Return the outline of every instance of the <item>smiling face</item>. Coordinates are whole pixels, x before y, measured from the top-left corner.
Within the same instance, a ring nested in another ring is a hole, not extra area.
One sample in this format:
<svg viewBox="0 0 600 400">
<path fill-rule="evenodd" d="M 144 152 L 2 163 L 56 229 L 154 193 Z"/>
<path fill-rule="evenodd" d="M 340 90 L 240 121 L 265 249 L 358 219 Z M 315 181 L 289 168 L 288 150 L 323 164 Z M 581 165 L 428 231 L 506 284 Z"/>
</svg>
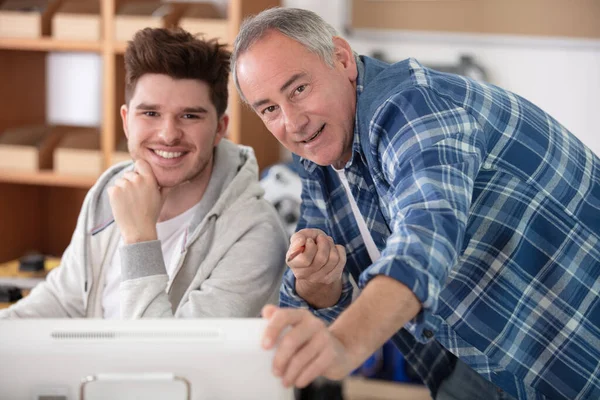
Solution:
<svg viewBox="0 0 600 400">
<path fill-rule="evenodd" d="M 174 187 L 183 182 L 209 179 L 213 160 L 213 150 L 226 132 L 228 118 L 225 114 L 219 118 L 215 107 L 211 100 L 210 89 L 206 82 L 190 79 L 174 79 L 167 75 L 157 74 L 145 74 L 139 78 L 129 104 L 121 106 L 121 114 L 130 154 L 134 160 L 143 159 L 149 163 L 160 187 Z"/>
<path fill-rule="evenodd" d="M 355 86 L 357 71 L 354 56 L 347 42 L 335 36 L 334 43 L 336 48 L 333 67 L 329 66 L 317 54 L 311 52 L 298 42 L 276 31 L 271 31 L 239 56 L 236 69 L 239 86 L 245 98 L 273 135 L 290 151 L 323 166 L 333 164 L 341 168 L 351 157 L 356 101 L 356 91 Z"/>
</svg>

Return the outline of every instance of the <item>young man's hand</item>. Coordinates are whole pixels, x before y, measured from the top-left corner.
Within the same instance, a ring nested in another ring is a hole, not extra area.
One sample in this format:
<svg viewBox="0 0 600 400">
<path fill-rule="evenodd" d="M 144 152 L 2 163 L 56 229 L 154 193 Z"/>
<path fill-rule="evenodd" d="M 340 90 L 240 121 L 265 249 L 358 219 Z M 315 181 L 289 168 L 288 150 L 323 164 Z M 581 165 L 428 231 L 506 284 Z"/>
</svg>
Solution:
<svg viewBox="0 0 600 400">
<path fill-rule="evenodd" d="M 296 291 L 299 295 L 316 308 L 323 308 L 331 306 L 338 302 L 342 289 L 342 273 L 346 263 L 346 256 L 345 247 L 334 244 L 333 239 L 320 230 L 316 229 L 302 229 L 291 236 L 290 247 L 286 256 L 287 262 L 296 279 Z"/>
<path fill-rule="evenodd" d="M 159 188 L 155 177 L 149 164 L 143 160 L 137 160 L 134 167 L 134 171 L 129 171 L 116 181 L 113 187 L 108 188 L 109 198 L 115 220 L 120 230 L 125 244 L 138 243 L 157 239 L 156 225 L 166 196 Z"/>
</svg>

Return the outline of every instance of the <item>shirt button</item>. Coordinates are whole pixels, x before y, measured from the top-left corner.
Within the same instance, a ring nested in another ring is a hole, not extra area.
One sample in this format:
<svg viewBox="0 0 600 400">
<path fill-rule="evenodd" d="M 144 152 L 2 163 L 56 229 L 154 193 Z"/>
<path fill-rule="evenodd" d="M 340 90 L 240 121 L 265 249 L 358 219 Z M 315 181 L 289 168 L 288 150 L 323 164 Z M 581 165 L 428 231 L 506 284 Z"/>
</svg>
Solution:
<svg viewBox="0 0 600 400">
<path fill-rule="evenodd" d="M 423 337 L 427 339 L 431 339 L 434 335 L 432 331 L 427 329 L 423 331 Z"/>
</svg>

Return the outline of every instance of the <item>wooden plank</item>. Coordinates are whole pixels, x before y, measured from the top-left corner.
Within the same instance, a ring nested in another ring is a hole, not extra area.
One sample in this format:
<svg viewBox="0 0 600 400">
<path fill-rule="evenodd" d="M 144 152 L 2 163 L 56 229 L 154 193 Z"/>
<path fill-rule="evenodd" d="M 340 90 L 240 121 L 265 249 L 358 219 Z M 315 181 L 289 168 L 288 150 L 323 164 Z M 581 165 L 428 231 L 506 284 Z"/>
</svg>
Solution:
<svg viewBox="0 0 600 400">
<path fill-rule="evenodd" d="M 232 82 L 230 88 L 230 99 L 228 112 L 230 116 L 230 124 L 228 138 L 237 143 L 253 147 L 255 152 L 258 163 L 261 170 L 271 165 L 280 161 L 280 144 L 275 138 L 266 128 L 258 116 L 248 107 L 244 106 Z M 230 37 L 235 38 L 244 18 L 251 15 L 256 14 L 265 9 L 281 5 L 280 0 L 258 0 L 254 1 L 238 0 L 230 0 L 228 14 L 229 21 Z"/>
<path fill-rule="evenodd" d="M 104 39 L 102 56 L 103 62 L 103 90 L 102 94 L 103 114 L 101 130 L 101 151 L 103 155 L 103 161 L 102 170 L 108 168 L 111 164 L 111 156 L 115 148 L 115 126 L 116 118 L 115 111 L 116 90 L 115 83 L 116 68 L 114 34 L 114 18 L 116 7 L 115 0 L 103 0 L 101 3 L 101 13 L 103 25 L 103 39 Z"/>
<path fill-rule="evenodd" d="M 421 385 L 409 384 L 362 378 L 351 377 L 344 379 L 343 384 L 344 399 L 349 400 L 432 400 L 428 389 Z"/>
<path fill-rule="evenodd" d="M 522 35 L 582 38 L 600 38 L 600 2 L 596 0 L 579 0 L 575 3 L 571 0 L 434 0 L 427 1 L 409 0 L 385 1 L 381 0 L 352 0 L 352 27 L 357 28 L 455 32 L 460 33 L 507 34 Z"/>
<path fill-rule="evenodd" d="M 54 39 L 47 37 L 35 39 L 25 38 L 0 38 L 0 49 L 24 50 L 37 51 L 71 51 L 94 52 L 99 52 L 101 49 L 101 42 L 95 41 L 62 40 Z"/>
<path fill-rule="evenodd" d="M 41 224 L 43 228 L 41 232 L 41 246 L 40 251 L 45 254 L 60 257 L 70 242 L 76 225 L 77 219 L 87 191 L 87 189 L 71 188 L 47 187 L 41 189 L 44 200 L 41 209 Z"/>
<path fill-rule="evenodd" d="M 6 183 L 0 183 L 0 262 L 6 262 L 18 258 L 29 251 L 36 250 L 41 247 L 42 230 L 41 221 L 42 209 L 40 205 L 43 201 L 39 187 Z"/>
<path fill-rule="evenodd" d="M 582 38 L 600 38 L 600 0 L 577 0 L 576 2 L 569 0 L 486 0 L 483 9 L 484 32 L 492 34 L 510 34 L 540 36 L 548 36 Z"/>
<path fill-rule="evenodd" d="M 423 1 L 394 1 L 352 0 L 352 28 L 396 29 L 409 30 L 467 32 L 477 32 L 483 30 L 481 16 L 483 0 Z"/>
<path fill-rule="evenodd" d="M 0 74 L 1 78 L 0 83 L 0 111 L 0 133 L 4 128 L 25 125 L 45 123 L 45 98 L 46 84 L 45 61 L 46 53 L 38 52 L 0 50 Z"/>
<path fill-rule="evenodd" d="M 125 75 L 124 56 L 120 55 L 116 56 L 115 77 L 115 97 L 113 109 L 115 117 L 114 124 L 114 130 L 115 142 L 113 150 L 121 150 L 117 147 L 125 137 L 122 119 L 120 113 L 120 108 L 125 102 Z M 114 163 L 114 159 L 110 162 Z"/>
<path fill-rule="evenodd" d="M 12 170 L 0 170 L 0 182 L 5 183 L 18 183 L 30 185 L 65 187 L 70 187 L 88 189 L 93 185 L 97 177 L 70 176 L 57 174 L 51 171 L 42 171 L 32 172 Z"/>
</svg>

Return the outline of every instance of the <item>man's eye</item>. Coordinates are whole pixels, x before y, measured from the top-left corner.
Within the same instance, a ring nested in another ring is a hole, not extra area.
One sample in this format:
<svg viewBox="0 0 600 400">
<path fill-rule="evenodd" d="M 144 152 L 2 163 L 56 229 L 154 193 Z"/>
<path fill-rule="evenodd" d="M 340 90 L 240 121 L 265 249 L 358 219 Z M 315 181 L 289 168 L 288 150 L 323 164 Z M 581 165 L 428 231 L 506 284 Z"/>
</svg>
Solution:
<svg viewBox="0 0 600 400">
<path fill-rule="evenodd" d="M 274 112 L 276 110 L 276 106 L 272 105 L 273 106 L 269 106 L 264 109 L 263 109 L 262 113 L 263 115 L 265 114 Z"/>
<path fill-rule="evenodd" d="M 183 117 L 185 119 L 195 119 L 199 118 L 199 116 L 195 114 L 184 114 Z"/>
<path fill-rule="evenodd" d="M 145 115 L 151 117 L 157 116 L 158 114 L 157 112 L 153 111 L 147 111 L 143 113 Z"/>
<path fill-rule="evenodd" d="M 301 93 L 306 89 L 306 85 L 302 85 L 298 87 L 297 87 L 295 91 L 297 95 L 298 94 Z"/>
</svg>

